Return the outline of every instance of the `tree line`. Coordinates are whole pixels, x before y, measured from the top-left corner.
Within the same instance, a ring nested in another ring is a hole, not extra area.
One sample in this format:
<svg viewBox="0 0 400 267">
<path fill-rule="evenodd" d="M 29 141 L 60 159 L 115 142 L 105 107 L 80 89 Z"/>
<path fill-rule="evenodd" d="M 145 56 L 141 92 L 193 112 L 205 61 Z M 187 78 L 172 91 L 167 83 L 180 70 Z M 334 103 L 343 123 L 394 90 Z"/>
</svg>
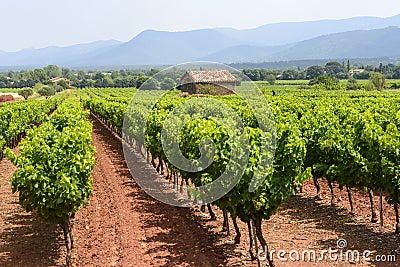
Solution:
<svg viewBox="0 0 400 267">
<path fill-rule="evenodd" d="M 299 67 L 282 70 L 272 69 L 243 69 L 243 73 L 249 77 L 252 81 L 271 81 L 273 75 L 275 79 L 284 80 L 311 80 L 324 75 L 332 78 L 343 79 L 348 79 L 351 77 L 358 79 L 366 80 L 370 78 L 371 73 L 377 72 L 385 75 L 385 79 L 400 79 L 400 65 L 389 64 L 383 65 L 382 63 L 378 66 L 369 65 L 363 66 L 352 66 L 350 60 L 346 62 L 329 62 L 322 66 L 320 65 L 315 65 L 302 69 Z"/>
<path fill-rule="evenodd" d="M 38 85 L 52 85 L 51 79 L 57 77 L 65 78 L 71 81 L 70 82 L 71 86 L 78 88 L 95 87 L 139 87 L 150 77 L 159 71 L 154 69 L 146 70 L 131 70 L 125 69 L 102 72 L 98 71 L 92 71 L 74 70 L 67 68 L 61 68 L 55 65 L 50 65 L 43 68 L 39 68 L 31 70 L 11 71 L 0 73 L 0 88 L 23 88 L 28 87 L 33 88 Z"/>
<path fill-rule="evenodd" d="M 65 68 L 61 68 L 55 65 L 50 65 L 43 68 L 39 68 L 31 70 L 11 71 L 0 73 L 0 88 L 22 88 L 29 87 L 37 89 L 44 85 L 53 85 L 50 79 L 57 77 L 61 77 L 70 80 L 70 85 L 76 88 L 101 87 L 99 88 L 112 87 L 118 88 L 135 87 L 139 87 L 152 76 L 160 71 L 156 69 L 142 70 L 135 70 L 125 69 L 105 71 L 95 71 L 91 70 L 87 71 Z M 304 68 L 297 67 L 282 70 L 278 69 L 243 69 L 242 72 L 254 81 L 267 81 L 271 84 L 274 84 L 276 80 L 314 80 L 321 76 L 324 76 L 335 79 L 347 79 L 366 80 L 370 79 L 372 73 L 381 73 L 387 79 L 400 79 L 400 65 L 388 64 L 376 66 L 369 65 L 363 66 L 353 66 L 349 60 L 346 62 L 329 62 L 324 65 L 315 65 Z M 153 85 L 157 89 L 179 83 L 180 79 L 184 72 L 181 73 L 174 70 L 175 76 L 161 83 Z M 55 88 L 56 92 L 62 88 Z M 60 85 L 65 88 L 65 83 Z"/>
</svg>

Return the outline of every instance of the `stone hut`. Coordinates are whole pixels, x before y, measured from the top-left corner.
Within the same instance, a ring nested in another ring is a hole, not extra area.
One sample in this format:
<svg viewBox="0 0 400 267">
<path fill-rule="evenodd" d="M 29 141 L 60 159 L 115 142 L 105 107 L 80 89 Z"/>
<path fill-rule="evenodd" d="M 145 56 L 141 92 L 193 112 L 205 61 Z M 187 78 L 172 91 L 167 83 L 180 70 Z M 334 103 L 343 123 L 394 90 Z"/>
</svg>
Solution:
<svg viewBox="0 0 400 267">
<path fill-rule="evenodd" d="M 204 94 L 223 95 L 227 95 L 232 94 L 236 92 L 236 84 L 237 80 L 229 71 L 225 70 L 208 70 L 206 71 L 187 71 L 181 79 L 181 91 L 186 92 L 190 94 Z"/>
</svg>

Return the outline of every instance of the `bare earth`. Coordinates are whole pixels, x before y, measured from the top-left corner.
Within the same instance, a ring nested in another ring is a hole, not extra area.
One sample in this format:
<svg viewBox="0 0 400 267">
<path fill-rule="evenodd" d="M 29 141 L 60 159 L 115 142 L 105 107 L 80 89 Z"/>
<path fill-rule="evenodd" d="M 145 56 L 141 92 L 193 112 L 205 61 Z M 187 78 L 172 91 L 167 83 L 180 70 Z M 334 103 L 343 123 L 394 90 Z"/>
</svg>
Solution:
<svg viewBox="0 0 400 267">
<path fill-rule="evenodd" d="M 94 179 L 93 192 L 89 205 L 78 212 L 73 222 L 73 231 L 75 242 L 73 266 L 257 266 L 257 261 L 251 261 L 248 253 L 249 239 L 246 224 L 239 222 L 242 235 L 241 245 L 234 245 L 234 230 L 231 222 L 231 235 L 227 236 L 221 233 L 222 223 L 222 213 L 214 207 L 218 221 L 209 221 L 209 215 L 200 211 L 196 208 L 191 209 L 171 207 L 154 200 L 142 191 L 133 180 L 125 163 L 120 141 L 95 119 L 93 119 L 93 143 L 97 149 L 97 162 L 92 177 Z M 325 249 L 337 249 L 336 243 L 339 238 L 347 239 L 348 249 L 361 251 L 368 250 L 374 251 L 374 255 L 383 255 L 396 254 L 397 262 L 373 263 L 378 266 L 400 266 L 400 237 L 394 235 L 394 209 L 385 204 L 385 227 L 370 223 L 370 213 L 368 197 L 364 194 L 358 192 L 353 194 L 356 215 L 349 215 L 348 208 L 347 193 L 335 187 L 335 206 L 329 205 L 329 191 L 327 185 L 322 181 L 322 201 L 317 201 L 313 198 L 315 190 L 311 181 L 305 184 L 303 193 L 293 197 L 279 209 L 279 212 L 263 225 L 263 232 L 271 250 L 298 250 L 301 254 L 303 250 L 312 249 L 318 253 Z M 64 262 L 64 250 L 61 231 L 56 226 L 39 222 L 34 215 L 24 212 L 18 203 L 17 193 L 13 195 L 8 181 L 15 169 L 9 161 L 5 159 L 0 164 L 0 266 L 61 266 Z M 327 261 L 317 262 L 288 261 L 282 263 L 275 255 L 274 260 L 275 266 L 370 266 L 370 262 Z M 377 208 L 379 203 L 378 197 L 374 197 Z M 266 262 L 261 261 L 261 266 L 266 266 Z"/>
</svg>

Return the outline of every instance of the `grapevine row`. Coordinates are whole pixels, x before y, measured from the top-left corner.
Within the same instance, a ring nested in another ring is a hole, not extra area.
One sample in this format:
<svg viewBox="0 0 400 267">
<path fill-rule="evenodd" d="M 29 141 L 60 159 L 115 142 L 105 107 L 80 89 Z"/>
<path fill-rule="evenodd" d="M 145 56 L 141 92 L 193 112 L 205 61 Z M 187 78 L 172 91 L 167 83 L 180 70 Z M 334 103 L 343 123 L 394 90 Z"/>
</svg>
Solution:
<svg viewBox="0 0 400 267">
<path fill-rule="evenodd" d="M 2 104 L 0 110 L 0 161 L 3 157 L 3 149 L 5 146 L 13 148 L 21 139 L 26 131 L 27 130 L 45 120 L 50 113 L 62 102 L 65 97 L 65 93 L 51 98 L 43 100 L 29 100 L 21 102 L 10 103 Z"/>
<path fill-rule="evenodd" d="M 18 168 L 13 175 L 11 182 L 13 193 L 19 192 L 19 201 L 26 211 L 37 211 L 39 217 L 45 221 L 59 224 L 63 228 L 67 251 L 67 265 L 70 265 L 70 255 L 73 241 L 70 226 L 70 219 L 77 210 L 88 201 L 92 191 L 92 182 L 90 176 L 95 163 L 95 149 L 92 145 L 92 125 L 87 121 L 89 112 L 84 110 L 78 99 L 71 97 L 64 101 L 50 118 L 39 127 L 27 131 L 26 137 L 19 145 L 19 154 L 15 155 L 11 149 L 6 149 L 5 154 Z"/>
</svg>

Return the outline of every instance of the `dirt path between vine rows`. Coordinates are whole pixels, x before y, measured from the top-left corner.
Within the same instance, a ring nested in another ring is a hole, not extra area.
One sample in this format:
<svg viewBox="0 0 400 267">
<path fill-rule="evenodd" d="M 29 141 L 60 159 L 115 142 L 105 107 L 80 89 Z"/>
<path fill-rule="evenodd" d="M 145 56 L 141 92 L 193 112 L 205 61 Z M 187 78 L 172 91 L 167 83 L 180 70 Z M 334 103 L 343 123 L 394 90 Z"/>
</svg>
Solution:
<svg viewBox="0 0 400 267">
<path fill-rule="evenodd" d="M 94 179 L 93 192 L 89 205 L 77 212 L 73 228 L 75 239 L 75 248 L 73 258 L 74 265 L 79 266 L 219 266 L 224 264 L 224 259 L 215 252 L 206 232 L 196 221 L 189 209 L 173 207 L 159 202 L 151 198 L 138 187 L 132 178 L 125 162 L 120 141 L 94 118 L 93 123 L 93 143 L 97 150 L 97 163 L 94 169 L 92 177 Z"/>
</svg>

